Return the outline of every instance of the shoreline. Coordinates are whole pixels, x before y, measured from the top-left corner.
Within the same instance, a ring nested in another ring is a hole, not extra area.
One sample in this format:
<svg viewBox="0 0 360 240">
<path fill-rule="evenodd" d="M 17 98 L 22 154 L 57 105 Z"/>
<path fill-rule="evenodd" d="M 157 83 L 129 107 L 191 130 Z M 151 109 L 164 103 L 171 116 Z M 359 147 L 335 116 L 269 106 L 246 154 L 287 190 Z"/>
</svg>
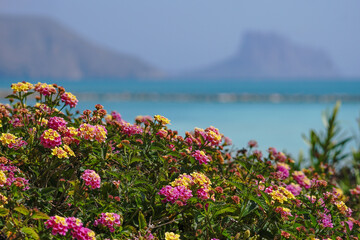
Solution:
<svg viewBox="0 0 360 240">
<path fill-rule="evenodd" d="M 261 102 L 280 103 L 284 102 L 289 103 L 328 103 L 338 101 L 349 103 L 356 103 L 360 102 L 360 95 L 338 94 L 325 94 L 321 95 L 311 94 L 280 94 L 276 93 L 266 94 L 258 94 L 242 93 L 238 94 L 232 93 L 198 94 L 186 93 L 155 93 L 157 92 L 149 93 L 133 93 L 129 92 L 111 93 L 81 92 L 74 92 L 74 95 L 81 101 L 105 101 L 114 102 L 131 101 L 174 102 L 207 102 L 230 103 L 244 102 L 248 103 L 255 102 Z M 11 91 L 0 89 L 0 98 L 3 99 L 11 93 Z"/>
</svg>

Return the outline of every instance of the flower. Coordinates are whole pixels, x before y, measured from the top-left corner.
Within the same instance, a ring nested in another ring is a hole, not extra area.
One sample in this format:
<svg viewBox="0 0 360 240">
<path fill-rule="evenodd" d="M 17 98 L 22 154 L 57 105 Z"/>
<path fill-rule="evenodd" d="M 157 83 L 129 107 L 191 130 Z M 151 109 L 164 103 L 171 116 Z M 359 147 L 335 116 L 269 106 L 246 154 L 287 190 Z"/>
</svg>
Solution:
<svg viewBox="0 0 360 240">
<path fill-rule="evenodd" d="M 16 141 L 16 136 L 10 133 L 2 133 L 1 137 L 0 138 L 1 143 L 4 145 L 8 145 L 12 143 L 15 143 Z"/>
<path fill-rule="evenodd" d="M 95 231 L 94 233 L 91 229 L 84 227 L 80 227 L 73 231 L 71 231 L 71 234 L 74 239 L 81 240 L 95 240 Z"/>
<path fill-rule="evenodd" d="M 61 147 L 54 147 L 56 148 L 52 149 L 52 155 L 55 156 L 56 156 L 61 159 L 64 158 L 69 158 L 68 153 Z"/>
<path fill-rule="evenodd" d="M 284 203 L 286 201 L 293 199 L 295 199 L 294 195 L 289 191 L 283 187 L 279 187 L 278 190 L 273 190 L 273 191 L 269 193 L 272 197 L 273 200 L 276 200 L 280 202 L 280 203 Z"/>
<path fill-rule="evenodd" d="M 60 135 L 57 131 L 52 129 L 47 129 L 49 130 L 45 130 L 43 134 L 41 135 L 40 140 L 41 144 L 46 148 L 52 148 L 61 145 L 61 139 Z"/>
<path fill-rule="evenodd" d="M 56 92 L 56 91 L 55 87 L 51 84 L 42 83 L 38 82 L 35 86 L 35 91 L 36 91 L 45 96 L 49 96 L 49 95 L 57 93 Z"/>
<path fill-rule="evenodd" d="M 66 223 L 67 221 L 68 227 L 69 229 L 73 229 L 76 230 L 78 228 L 83 226 L 83 224 L 81 220 L 77 218 L 73 217 L 68 217 L 70 218 L 66 218 Z"/>
<path fill-rule="evenodd" d="M 280 213 L 282 218 L 286 220 L 288 220 L 288 217 L 291 216 L 292 216 L 290 209 L 282 207 L 278 207 L 274 210 L 279 213 Z"/>
<path fill-rule="evenodd" d="M 192 155 L 195 159 L 199 161 L 200 164 L 206 164 L 211 161 L 210 160 L 207 156 L 204 151 L 196 150 Z"/>
<path fill-rule="evenodd" d="M 77 105 L 78 101 L 76 97 L 71 93 L 70 92 L 66 92 L 61 95 L 61 101 L 66 103 L 65 104 L 65 105 L 69 105 L 72 109 L 73 108 Z"/>
<path fill-rule="evenodd" d="M 164 117 L 160 115 L 156 115 L 155 114 L 154 119 L 160 123 L 161 125 L 165 125 L 170 124 L 170 120 L 165 117 Z"/>
<path fill-rule="evenodd" d="M 183 186 L 187 188 L 190 188 L 191 185 L 194 184 L 193 179 L 193 177 L 184 173 L 184 174 L 181 175 L 172 182 L 170 183 L 172 187 L 179 186 Z"/>
<path fill-rule="evenodd" d="M 67 154 L 71 156 L 75 156 L 75 155 L 71 148 L 67 145 L 63 145 L 63 149 L 65 150 Z"/>
<path fill-rule="evenodd" d="M 85 181 L 85 185 L 90 186 L 91 186 L 92 189 L 99 188 L 100 188 L 101 179 L 99 175 L 93 170 L 86 169 L 88 170 L 83 171 L 85 172 L 81 175 L 81 178 Z"/>
<path fill-rule="evenodd" d="M 309 189 L 311 187 L 311 183 L 310 179 L 308 179 L 302 171 L 294 171 L 293 173 L 293 177 L 295 180 L 300 186 L 306 188 L 304 189 Z"/>
<path fill-rule="evenodd" d="M 11 85 L 11 89 L 12 88 L 14 93 L 19 92 L 27 92 L 29 90 L 33 89 L 34 87 L 31 83 L 27 82 L 17 82 L 19 83 L 14 83 Z"/>
<path fill-rule="evenodd" d="M 7 178 L 5 174 L 1 169 L 0 171 L 0 186 L 5 186 L 3 185 L 7 182 Z"/>
<path fill-rule="evenodd" d="M 46 228 L 52 228 L 52 234 L 54 235 L 59 234 L 65 236 L 68 230 L 68 223 L 67 223 L 65 218 L 57 215 L 56 216 L 52 216 L 49 220 L 48 219 L 45 223 Z"/>
<path fill-rule="evenodd" d="M 159 191 L 159 194 L 165 196 L 166 198 L 162 201 L 165 202 L 169 202 L 174 203 L 178 200 L 179 200 L 184 204 L 186 204 L 187 200 L 191 198 L 193 195 L 192 196 L 192 191 L 184 186 L 179 186 L 173 187 L 169 185 L 168 185 L 164 187 Z"/>
<path fill-rule="evenodd" d="M 59 117 L 51 117 L 48 121 L 47 126 L 48 124 L 48 127 L 52 129 L 57 130 L 60 128 L 58 127 L 66 127 L 67 123 L 63 118 Z"/>
<path fill-rule="evenodd" d="M 319 217 L 318 222 L 323 228 L 332 228 L 334 227 L 332 222 L 331 219 L 331 214 L 320 213 L 319 215 L 320 219 Z"/>
<path fill-rule="evenodd" d="M 96 125 L 94 126 L 89 124 L 83 123 L 85 124 L 81 124 L 78 130 L 79 134 L 79 136 L 87 140 L 93 141 L 94 140 L 98 141 L 100 143 L 105 141 L 107 137 L 107 131 L 105 127 L 101 125 Z"/>
<path fill-rule="evenodd" d="M 166 232 L 165 235 L 165 240 L 180 240 L 180 235 L 178 234 L 176 234 L 172 232 Z"/>
<path fill-rule="evenodd" d="M 209 178 L 203 174 L 201 173 L 195 172 L 194 171 L 191 175 L 193 179 L 195 185 L 196 184 L 200 186 L 205 187 L 212 185 L 211 184 L 211 182 Z"/>
<path fill-rule="evenodd" d="M 116 229 L 113 227 L 117 227 L 121 225 L 121 216 L 115 213 L 110 213 L 106 212 L 108 213 L 101 213 L 101 217 L 99 219 L 95 220 L 94 225 L 95 226 L 101 225 L 106 227 L 109 228 L 110 232 L 114 232 L 115 230 Z"/>
<path fill-rule="evenodd" d="M 292 183 L 288 185 L 287 184 L 286 189 L 289 190 L 294 196 L 298 196 L 301 192 L 302 188 L 301 189 L 300 185 Z"/>
</svg>

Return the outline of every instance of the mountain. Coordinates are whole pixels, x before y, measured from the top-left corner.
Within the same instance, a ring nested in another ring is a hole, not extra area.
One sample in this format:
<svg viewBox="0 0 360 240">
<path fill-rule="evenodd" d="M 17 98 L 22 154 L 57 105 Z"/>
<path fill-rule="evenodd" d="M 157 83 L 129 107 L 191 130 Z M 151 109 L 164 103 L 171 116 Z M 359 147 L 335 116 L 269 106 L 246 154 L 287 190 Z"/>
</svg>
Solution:
<svg viewBox="0 0 360 240">
<path fill-rule="evenodd" d="M 61 25 L 53 20 L 42 17 L 18 16 L 0 16 L 0 77 L 19 77 L 42 78 L 63 78 L 70 79 L 93 78 L 153 78 L 161 76 L 163 73 L 145 62 L 135 57 L 117 52 L 101 47 L 89 42 L 72 31 Z"/>
<path fill-rule="evenodd" d="M 272 33 L 249 32 L 244 35 L 243 40 L 238 52 L 229 58 L 205 68 L 184 74 L 189 77 L 210 78 L 325 78 L 334 77 L 338 75 L 335 67 L 331 59 L 324 51 L 308 47 L 298 45 L 279 35 Z"/>
</svg>

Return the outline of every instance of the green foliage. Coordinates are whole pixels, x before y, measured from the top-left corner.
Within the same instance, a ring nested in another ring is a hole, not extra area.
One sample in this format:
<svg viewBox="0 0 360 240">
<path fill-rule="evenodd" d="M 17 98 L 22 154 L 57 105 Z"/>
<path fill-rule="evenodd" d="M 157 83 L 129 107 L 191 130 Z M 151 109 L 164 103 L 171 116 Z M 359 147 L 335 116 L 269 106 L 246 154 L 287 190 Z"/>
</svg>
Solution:
<svg viewBox="0 0 360 240">
<path fill-rule="evenodd" d="M 94 111 L 86 110 L 80 115 L 73 115 L 67 107 L 77 101 L 62 88 L 51 85 L 36 85 L 34 89 L 24 83 L 16 85 L 11 106 L 0 105 L 1 127 L 0 162 L 0 230 L 9 239 L 83 239 L 76 235 L 79 231 L 88 231 L 88 239 L 163 239 L 171 233 L 178 234 L 183 239 L 277 239 L 284 238 L 303 239 L 354 236 L 360 234 L 356 219 L 352 219 L 348 206 L 352 206 L 354 213 L 360 209 L 344 195 L 339 194 L 333 189 L 337 186 L 326 172 L 345 157 L 343 149 L 349 138 L 335 142 L 341 133 L 336 121 L 338 105 L 327 119 L 327 132 L 321 133 L 311 132 L 310 139 L 313 167 L 299 171 L 299 165 L 286 155 L 270 147 L 268 153 L 257 151 L 252 143 L 246 150 L 230 151 L 225 137 L 214 126 L 204 130 L 197 128 L 183 136 L 168 128 L 168 120 L 162 116 L 138 117 L 133 124 L 125 122 L 115 111 L 108 115 L 101 105 L 96 105 Z M 36 93 L 36 106 L 26 106 L 27 99 Z M 44 137 L 53 130 L 58 133 L 62 143 L 56 143 L 57 136 Z M 354 223 L 351 229 L 342 224 L 347 221 Z M 53 225 L 65 227 L 66 231 L 62 232 Z M 323 219 L 329 215 L 328 223 Z M 40 87 L 48 89 L 49 93 Z"/>
</svg>

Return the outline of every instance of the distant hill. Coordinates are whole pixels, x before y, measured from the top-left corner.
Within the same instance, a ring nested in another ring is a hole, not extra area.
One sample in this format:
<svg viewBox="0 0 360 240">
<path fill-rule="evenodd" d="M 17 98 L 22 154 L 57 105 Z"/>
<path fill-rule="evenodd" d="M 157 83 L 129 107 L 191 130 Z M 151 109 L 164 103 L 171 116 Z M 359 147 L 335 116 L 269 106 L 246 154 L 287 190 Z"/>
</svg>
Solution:
<svg viewBox="0 0 360 240">
<path fill-rule="evenodd" d="M 334 77 L 338 75 L 333 63 L 328 55 L 323 51 L 308 47 L 300 46 L 281 36 L 273 33 L 248 32 L 244 36 L 239 51 L 227 59 L 207 67 L 184 74 L 189 77 L 212 78 L 303 78 L 321 78 Z"/>
<path fill-rule="evenodd" d="M 87 41 L 75 33 L 56 22 L 50 19 L 40 17 L 0 16 L 0 77 L 20 77 L 43 78 L 67 78 L 71 79 L 92 78 L 149 78 L 158 77 L 162 75 L 160 71 L 139 59 L 132 56 L 115 52 L 95 45 Z"/>
</svg>

